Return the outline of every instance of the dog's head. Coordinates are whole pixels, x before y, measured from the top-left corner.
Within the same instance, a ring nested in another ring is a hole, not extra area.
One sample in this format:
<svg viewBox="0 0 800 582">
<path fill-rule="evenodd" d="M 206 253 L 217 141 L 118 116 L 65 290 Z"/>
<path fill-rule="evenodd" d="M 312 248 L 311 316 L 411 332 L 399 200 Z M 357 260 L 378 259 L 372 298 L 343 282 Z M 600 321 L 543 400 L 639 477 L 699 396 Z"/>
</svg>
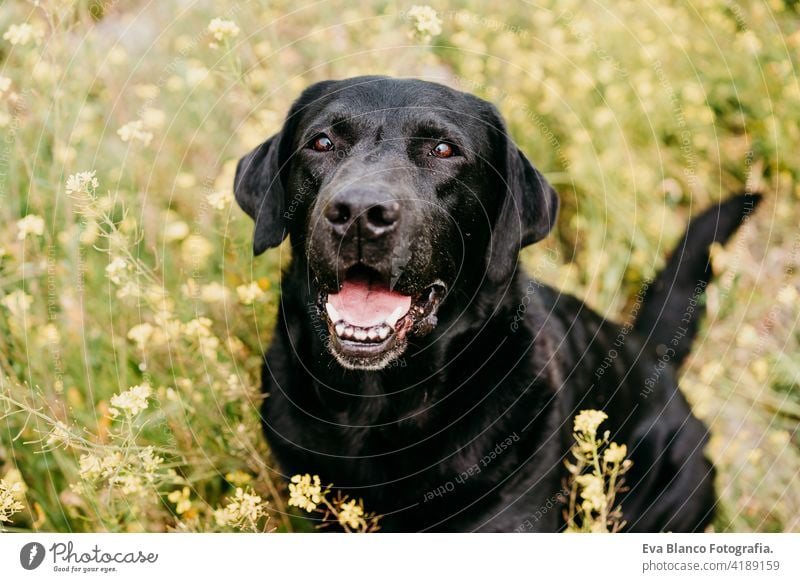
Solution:
<svg viewBox="0 0 800 582">
<path fill-rule="evenodd" d="M 331 339 L 326 344 L 342 366 L 353 369 L 380 370 L 405 351 L 410 336 L 423 337 L 436 326 L 439 307 L 455 290 L 467 296 L 485 283 L 506 285 L 516 267 L 519 249 L 545 237 L 554 225 L 558 204 L 556 193 L 510 139 L 496 107 L 472 95 L 430 82 L 361 76 L 350 80 L 321 82 L 308 88 L 293 105 L 281 131 L 240 160 L 234 181 L 237 203 L 255 220 L 254 249 L 255 255 L 280 244 L 290 234 L 295 249 L 304 249 L 303 259 Z"/>
</svg>

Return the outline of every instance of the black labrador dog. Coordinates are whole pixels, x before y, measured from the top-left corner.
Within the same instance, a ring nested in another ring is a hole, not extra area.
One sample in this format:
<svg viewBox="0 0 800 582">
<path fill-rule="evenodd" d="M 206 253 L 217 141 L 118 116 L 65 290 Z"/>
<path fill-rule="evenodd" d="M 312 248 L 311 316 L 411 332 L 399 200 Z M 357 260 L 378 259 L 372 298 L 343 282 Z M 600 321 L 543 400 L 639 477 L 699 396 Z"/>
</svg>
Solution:
<svg viewBox="0 0 800 582">
<path fill-rule="evenodd" d="M 239 161 L 234 185 L 237 202 L 255 220 L 254 251 L 257 255 L 291 237 L 292 261 L 283 278 L 280 317 L 263 367 L 263 426 L 272 450 L 284 473 L 313 473 L 365 502 L 367 509 L 381 514 L 384 531 L 559 531 L 565 525 L 561 506 L 574 416 L 582 409 L 604 409 L 613 440 L 627 444 L 633 464 L 621 502 L 628 531 L 698 531 L 708 526 L 714 511 L 713 468 L 703 453 L 709 431 L 695 418 L 677 386 L 676 369 L 687 354 L 703 310 L 701 296 L 710 276 L 708 249 L 711 242 L 724 242 L 758 201 L 758 195 L 739 195 L 695 219 L 663 272 L 643 292 L 633 329 L 609 322 L 576 299 L 530 279 L 518 267 L 519 250 L 546 237 L 556 223 L 558 194 L 511 140 L 497 108 L 480 98 L 431 82 L 371 76 L 314 84 L 293 104 L 282 130 Z"/>
</svg>

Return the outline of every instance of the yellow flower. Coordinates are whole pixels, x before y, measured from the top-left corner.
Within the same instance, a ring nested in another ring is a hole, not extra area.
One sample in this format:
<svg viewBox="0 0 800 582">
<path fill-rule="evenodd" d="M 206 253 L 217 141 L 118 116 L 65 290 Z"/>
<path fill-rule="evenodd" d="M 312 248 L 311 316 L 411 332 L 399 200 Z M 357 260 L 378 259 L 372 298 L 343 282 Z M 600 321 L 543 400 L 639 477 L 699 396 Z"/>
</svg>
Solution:
<svg viewBox="0 0 800 582">
<path fill-rule="evenodd" d="M 233 199 L 233 194 L 229 191 L 221 191 L 219 192 L 213 192 L 207 195 L 207 199 L 210 206 L 215 209 L 220 210 L 224 210 Z"/>
<path fill-rule="evenodd" d="M 128 473 L 126 474 L 118 474 L 112 475 L 109 479 L 109 484 L 111 485 L 120 487 L 121 492 L 125 495 L 139 494 L 143 492 L 143 483 L 141 478 L 138 474 Z"/>
<path fill-rule="evenodd" d="M 741 327 L 736 337 L 736 343 L 741 347 L 746 347 L 751 348 L 756 347 L 759 343 L 760 337 L 758 331 L 752 326 L 748 324 L 741 325 Z"/>
<path fill-rule="evenodd" d="M 241 528 L 247 526 L 254 530 L 257 521 L 266 514 L 266 503 L 258 496 L 248 490 L 237 488 L 234 496 L 225 507 L 217 509 L 214 513 L 215 519 L 218 525 L 225 527 L 237 527 Z"/>
<path fill-rule="evenodd" d="M 252 481 L 252 477 L 251 475 L 240 470 L 234 472 L 230 472 L 225 475 L 225 479 L 232 484 L 238 486 L 242 486 Z"/>
<path fill-rule="evenodd" d="M 179 515 L 183 514 L 191 508 L 192 504 L 190 498 L 190 491 L 188 487 L 184 487 L 180 490 L 175 490 L 168 494 L 167 498 L 171 502 L 176 505 L 175 511 Z"/>
<path fill-rule="evenodd" d="M 25 23 L 17 25 L 12 24 L 3 36 L 3 39 L 8 41 L 12 45 L 23 45 L 27 44 L 31 41 L 39 40 L 42 36 L 42 33 L 29 24 Z"/>
<path fill-rule="evenodd" d="M 189 321 L 183 326 L 183 330 L 186 335 L 193 338 L 203 338 L 212 337 L 212 332 L 211 330 L 212 322 L 209 318 L 201 317 Z"/>
<path fill-rule="evenodd" d="M 186 73 L 186 80 L 187 84 L 193 87 L 197 86 L 206 81 L 209 77 L 210 73 L 207 68 L 195 62 L 191 62 L 187 64 Z"/>
<path fill-rule="evenodd" d="M 135 120 L 124 125 L 116 132 L 124 143 L 138 141 L 142 143 L 145 147 L 149 145 L 153 138 L 153 134 L 144 130 L 144 124 L 142 120 Z"/>
<path fill-rule="evenodd" d="M 580 433 L 594 437 L 600 424 L 609 417 L 604 412 L 596 410 L 583 410 L 574 418 L 574 430 L 576 433 Z"/>
<path fill-rule="evenodd" d="M 410 34 L 410 38 L 415 38 L 423 42 L 428 42 L 433 37 L 438 35 L 442 32 L 441 21 L 435 9 L 429 6 L 414 5 L 408 10 L 407 15 L 412 21 L 413 28 Z"/>
<path fill-rule="evenodd" d="M 341 504 L 339 508 L 338 521 L 344 527 L 348 527 L 353 529 L 357 529 L 365 523 L 363 518 L 364 510 L 360 503 L 356 503 L 355 499 Z"/>
<path fill-rule="evenodd" d="M 797 303 L 800 294 L 796 288 L 789 284 L 787 284 L 781 288 L 777 295 L 777 300 L 783 305 L 787 307 Z"/>
<path fill-rule="evenodd" d="M 88 454 L 83 454 L 79 460 L 79 470 L 81 477 L 87 480 L 93 480 L 100 476 L 103 470 L 100 459 L 94 455 Z"/>
<path fill-rule="evenodd" d="M 119 415 L 120 411 L 124 411 L 128 415 L 133 416 L 144 410 L 148 407 L 147 399 L 151 396 L 152 390 L 149 384 L 145 383 L 132 387 L 128 390 L 112 397 L 110 411 L 111 415 L 115 417 Z"/>
<path fill-rule="evenodd" d="M 254 282 L 249 284 L 238 286 L 236 290 L 240 302 L 244 305 L 251 305 L 258 300 L 263 299 L 265 295 L 258 283 Z"/>
<path fill-rule="evenodd" d="M 14 291 L 2 299 L 2 303 L 9 311 L 13 317 L 20 318 L 28 311 L 33 302 L 32 297 L 19 289 Z"/>
<path fill-rule="evenodd" d="M 99 187 L 99 183 L 96 177 L 96 171 L 84 171 L 69 176 L 66 182 L 65 189 L 67 195 L 86 194 L 93 194 L 95 190 Z"/>
<path fill-rule="evenodd" d="M 166 114 L 163 110 L 147 107 L 142 113 L 142 120 L 144 126 L 150 129 L 159 129 L 163 127 L 166 122 Z"/>
<path fill-rule="evenodd" d="M 225 301 L 228 295 L 228 289 L 224 286 L 217 282 L 213 282 L 207 285 L 203 285 L 200 290 L 200 299 L 205 303 L 211 304 L 212 303 L 219 303 Z"/>
<path fill-rule="evenodd" d="M 322 501 L 322 489 L 320 479 L 318 475 L 311 476 L 308 474 L 303 475 L 294 475 L 289 486 L 290 496 L 288 503 L 291 506 L 295 506 L 310 512 L 316 509 L 317 505 Z"/>
<path fill-rule="evenodd" d="M 17 221 L 18 234 L 17 237 L 18 240 L 24 240 L 29 235 L 42 236 L 44 232 L 44 219 L 37 215 L 28 215 Z"/>
<path fill-rule="evenodd" d="M 100 462 L 102 475 L 107 478 L 118 471 L 123 461 L 122 454 L 118 451 L 108 454 L 102 458 Z"/>
<path fill-rule="evenodd" d="M 184 240 L 190 234 L 190 229 L 186 222 L 175 219 L 167 222 L 164 229 L 163 236 L 166 243 Z"/>
<path fill-rule="evenodd" d="M 217 43 L 225 41 L 234 38 L 239 35 L 240 31 L 239 27 L 232 21 L 219 18 L 215 18 L 208 24 L 208 32 L 213 35 L 214 38 L 217 42 L 212 42 L 210 46 L 214 47 L 218 46 Z"/>
<path fill-rule="evenodd" d="M 106 275 L 112 282 L 118 285 L 122 284 L 122 277 L 129 269 L 128 263 L 120 257 L 115 257 L 105 269 Z"/>
<path fill-rule="evenodd" d="M 213 245 L 206 239 L 202 235 L 194 234 L 185 239 L 182 244 L 181 249 L 182 256 L 185 261 L 198 265 L 202 264 L 211 256 L 214 251 Z"/>
<path fill-rule="evenodd" d="M 152 337 L 156 329 L 149 323 L 145 322 L 146 323 L 138 324 L 130 329 L 127 335 L 128 339 L 129 339 L 137 344 L 138 349 L 143 350 L 145 346 Z"/>
<path fill-rule="evenodd" d="M 6 479 L 0 479 L 0 525 L 4 522 L 11 522 L 10 518 L 16 513 L 23 510 L 24 506 L 18 501 L 18 496 L 22 489 L 22 486 L 20 482 L 9 483 Z"/>
<path fill-rule="evenodd" d="M 148 446 L 143 449 L 138 454 L 144 474 L 148 481 L 153 481 L 156 476 L 156 472 L 165 460 L 155 454 L 155 450 L 152 446 Z"/>
<path fill-rule="evenodd" d="M 761 384 L 765 384 L 769 378 L 769 373 L 770 369 L 769 362 L 764 358 L 759 358 L 752 362 L 750 367 L 757 381 Z"/>
<path fill-rule="evenodd" d="M 585 511 L 600 511 L 605 507 L 606 501 L 603 479 L 592 474 L 586 474 L 575 477 L 575 482 L 579 485 L 581 498 L 584 500 L 582 504 Z"/>
<path fill-rule="evenodd" d="M 627 454 L 627 448 L 625 444 L 622 445 L 612 442 L 605 451 L 603 458 L 606 463 L 611 464 L 617 464 L 622 462 L 625 458 Z"/>
<path fill-rule="evenodd" d="M 0 75 L 0 94 L 1 94 L 9 90 L 11 86 L 11 79 L 7 77 Z"/>
</svg>

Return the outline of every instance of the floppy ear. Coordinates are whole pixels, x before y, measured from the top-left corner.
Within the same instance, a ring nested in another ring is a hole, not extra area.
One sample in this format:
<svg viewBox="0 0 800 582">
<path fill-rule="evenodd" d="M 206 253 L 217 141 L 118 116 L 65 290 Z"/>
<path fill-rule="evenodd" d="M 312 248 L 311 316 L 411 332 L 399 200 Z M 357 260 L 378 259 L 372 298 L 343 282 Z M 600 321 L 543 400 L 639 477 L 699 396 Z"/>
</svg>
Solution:
<svg viewBox="0 0 800 582">
<path fill-rule="evenodd" d="M 269 248 L 278 247 L 288 234 L 288 226 L 284 217 L 286 190 L 285 178 L 294 152 L 293 147 L 294 135 L 298 119 L 305 108 L 314 102 L 332 82 L 324 81 L 313 85 L 306 89 L 292 106 L 281 130 L 238 161 L 234 182 L 234 192 L 237 203 L 255 222 L 253 242 L 254 255 L 259 255 Z"/>
<path fill-rule="evenodd" d="M 285 238 L 287 234 L 285 221 L 283 217 L 284 199 L 284 190 L 280 173 L 281 166 L 279 152 L 284 136 L 283 131 L 273 136 L 238 161 L 234 182 L 234 192 L 237 203 L 255 222 L 253 241 L 254 254 L 259 255 L 269 248 L 277 247 Z"/>
<path fill-rule="evenodd" d="M 487 277 L 497 284 L 507 282 L 517 264 L 519 251 L 523 248 L 545 238 L 556 224 L 559 202 L 557 193 L 542 175 L 512 141 L 498 112 L 492 107 L 497 138 L 495 142 L 497 171 L 500 179 L 500 191 L 503 195 L 492 232 L 490 249 L 487 255 Z"/>
</svg>

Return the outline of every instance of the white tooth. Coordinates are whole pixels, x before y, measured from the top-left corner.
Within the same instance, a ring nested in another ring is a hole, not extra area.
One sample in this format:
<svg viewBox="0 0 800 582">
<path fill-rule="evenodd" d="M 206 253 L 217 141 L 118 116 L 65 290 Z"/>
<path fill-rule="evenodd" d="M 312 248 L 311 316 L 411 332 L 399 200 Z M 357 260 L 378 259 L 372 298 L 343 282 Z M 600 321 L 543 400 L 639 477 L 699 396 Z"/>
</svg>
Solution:
<svg viewBox="0 0 800 582">
<path fill-rule="evenodd" d="M 352 337 L 354 333 L 354 329 L 350 326 L 346 326 L 344 330 L 343 335 L 344 337 L 348 338 Z"/>
<path fill-rule="evenodd" d="M 397 307 L 392 314 L 386 319 L 386 323 L 393 328 L 394 328 L 397 322 L 406 312 L 402 307 Z"/>
<path fill-rule="evenodd" d="M 365 330 L 358 328 L 360 329 L 355 330 L 354 334 L 354 338 L 359 341 L 364 341 L 367 337 L 367 333 Z"/>
<path fill-rule="evenodd" d="M 389 336 L 390 329 L 388 326 L 381 326 L 378 331 L 378 335 L 382 341 L 383 340 L 385 339 Z"/>
<path fill-rule="evenodd" d="M 336 322 L 343 319 L 338 312 L 330 302 L 327 302 L 325 306 L 328 314 L 331 321 Z"/>
<path fill-rule="evenodd" d="M 378 333 L 375 327 L 371 328 L 367 331 L 367 336 L 370 340 L 374 340 L 378 337 Z"/>
<path fill-rule="evenodd" d="M 336 334 L 340 336 L 342 335 L 345 329 L 346 325 L 342 322 L 339 322 L 334 326 Z"/>
</svg>

